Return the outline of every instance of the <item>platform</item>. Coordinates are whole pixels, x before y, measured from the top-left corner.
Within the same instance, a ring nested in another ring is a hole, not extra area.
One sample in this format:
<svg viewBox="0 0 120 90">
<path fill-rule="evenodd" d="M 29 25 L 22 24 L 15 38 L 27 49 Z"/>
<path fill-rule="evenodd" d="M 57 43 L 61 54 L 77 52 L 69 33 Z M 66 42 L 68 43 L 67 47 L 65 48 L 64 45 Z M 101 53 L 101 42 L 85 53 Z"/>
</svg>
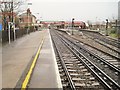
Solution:
<svg viewBox="0 0 120 90">
<path fill-rule="evenodd" d="M 57 65 L 55 56 L 52 43 L 51 38 L 49 31 L 48 29 L 46 32 L 46 33 L 43 45 L 38 59 L 37 62 L 35 69 L 34 68 L 33 74 L 32 76 L 29 84 L 29 88 L 62 88 L 62 85 L 60 79 Z"/>
<path fill-rule="evenodd" d="M 18 39 L 14 42 L 13 41 L 10 45 L 8 44 L 4 46 L 3 45 L 2 56 L 2 88 L 15 88 L 18 84 L 22 83 L 22 81 L 21 76 L 24 80 L 25 72 L 26 74 L 29 69 L 28 67 L 29 67 L 33 59 L 34 58 L 40 44 L 43 37 L 44 35 L 45 37 L 44 42 L 42 48 L 40 52 L 39 59 L 38 57 L 37 62 L 36 64 L 29 84 L 29 88 L 62 88 L 62 84 L 61 83 L 59 74 L 56 61 L 54 52 L 51 39 L 49 32 L 49 30 L 45 30 L 41 31 L 37 31 L 23 37 Z M 26 69 L 27 67 L 27 71 Z"/>
</svg>

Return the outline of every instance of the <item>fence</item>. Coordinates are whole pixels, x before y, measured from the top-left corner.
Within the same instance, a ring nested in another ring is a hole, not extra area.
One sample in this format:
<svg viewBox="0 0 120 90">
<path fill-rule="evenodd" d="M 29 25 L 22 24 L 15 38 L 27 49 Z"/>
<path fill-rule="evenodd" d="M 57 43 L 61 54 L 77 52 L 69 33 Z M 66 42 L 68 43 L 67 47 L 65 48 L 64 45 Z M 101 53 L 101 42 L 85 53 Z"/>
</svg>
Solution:
<svg viewBox="0 0 120 90">
<path fill-rule="evenodd" d="M 32 28 L 29 28 L 31 29 L 27 31 L 27 27 L 26 29 L 21 29 L 15 30 L 16 38 L 19 38 L 23 36 L 24 35 L 28 34 L 32 32 L 35 32 L 36 30 Z M 1 31 L 0 33 L 2 33 L 2 37 L 1 35 L 2 39 L 2 43 L 7 43 L 9 41 L 8 36 L 8 30 L 3 30 L 5 31 Z M 14 33 L 12 29 L 10 32 L 10 37 L 11 41 L 14 41 Z"/>
</svg>

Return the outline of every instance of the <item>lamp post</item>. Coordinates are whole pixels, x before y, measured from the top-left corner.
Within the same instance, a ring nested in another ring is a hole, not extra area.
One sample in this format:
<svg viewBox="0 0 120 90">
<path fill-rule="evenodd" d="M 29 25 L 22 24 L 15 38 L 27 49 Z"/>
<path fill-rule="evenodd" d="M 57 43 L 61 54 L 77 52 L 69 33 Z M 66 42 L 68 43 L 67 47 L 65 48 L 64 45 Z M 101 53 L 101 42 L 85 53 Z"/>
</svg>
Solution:
<svg viewBox="0 0 120 90">
<path fill-rule="evenodd" d="M 108 19 L 106 19 L 106 36 L 108 36 Z"/>
<path fill-rule="evenodd" d="M 72 18 L 72 36 L 73 34 L 74 24 L 74 20 L 76 19 Z"/>
</svg>

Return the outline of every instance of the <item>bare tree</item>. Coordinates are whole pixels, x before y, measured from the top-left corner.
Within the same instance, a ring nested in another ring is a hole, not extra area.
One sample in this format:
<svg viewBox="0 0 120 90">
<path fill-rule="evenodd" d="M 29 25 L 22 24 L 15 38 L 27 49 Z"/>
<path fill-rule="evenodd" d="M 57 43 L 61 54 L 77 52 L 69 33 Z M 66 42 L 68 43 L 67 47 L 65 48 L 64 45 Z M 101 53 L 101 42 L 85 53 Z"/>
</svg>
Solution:
<svg viewBox="0 0 120 90">
<path fill-rule="evenodd" d="M 0 13 L 2 16 L 2 22 L 4 30 L 7 30 L 8 24 L 8 22 L 13 22 L 13 18 L 16 17 L 14 16 L 20 13 L 21 9 L 20 10 L 21 5 L 23 5 L 24 4 L 26 0 L 0 0 L 0 9 L 1 13 Z"/>
</svg>

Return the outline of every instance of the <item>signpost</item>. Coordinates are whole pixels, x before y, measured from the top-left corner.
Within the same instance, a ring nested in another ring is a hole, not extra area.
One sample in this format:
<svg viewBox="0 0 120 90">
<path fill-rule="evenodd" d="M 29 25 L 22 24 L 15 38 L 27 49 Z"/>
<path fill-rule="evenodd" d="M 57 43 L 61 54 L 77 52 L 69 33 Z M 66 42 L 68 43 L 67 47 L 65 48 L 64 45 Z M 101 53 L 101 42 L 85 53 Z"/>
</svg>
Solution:
<svg viewBox="0 0 120 90">
<path fill-rule="evenodd" d="M 11 22 L 8 22 L 8 32 L 9 44 L 11 43 L 10 34 L 10 30 Z"/>
</svg>

